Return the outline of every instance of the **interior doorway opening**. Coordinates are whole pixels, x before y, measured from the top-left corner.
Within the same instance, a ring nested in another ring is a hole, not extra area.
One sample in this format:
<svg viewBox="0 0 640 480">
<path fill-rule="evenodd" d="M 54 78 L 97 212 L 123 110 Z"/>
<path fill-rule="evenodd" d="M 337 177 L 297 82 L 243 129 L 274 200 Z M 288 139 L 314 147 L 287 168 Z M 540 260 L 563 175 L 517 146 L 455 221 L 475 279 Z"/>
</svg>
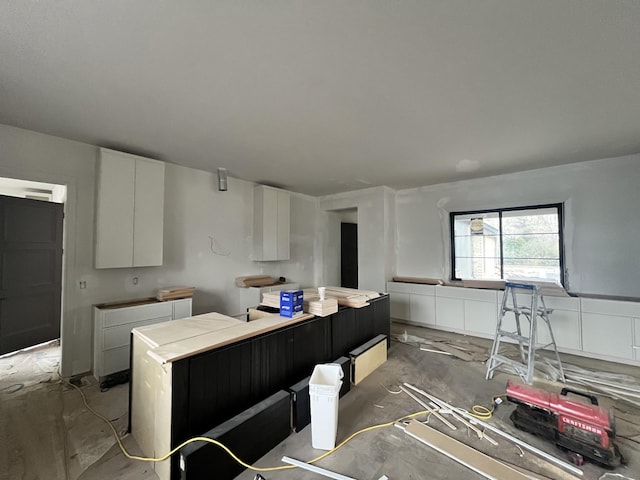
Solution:
<svg viewBox="0 0 640 480">
<path fill-rule="evenodd" d="M 358 209 L 356 207 L 329 211 L 329 244 L 331 245 L 325 266 L 326 274 L 325 278 L 329 285 L 337 285 L 348 288 L 358 288 Z"/>
<path fill-rule="evenodd" d="M 63 304 L 63 274 L 64 208 L 68 189 L 63 185 L 0 177 L 0 254 L 4 263 L 0 275 L 0 355 L 9 354 L 51 342 L 60 345 Z M 58 353 L 62 354 L 61 347 Z"/>
</svg>

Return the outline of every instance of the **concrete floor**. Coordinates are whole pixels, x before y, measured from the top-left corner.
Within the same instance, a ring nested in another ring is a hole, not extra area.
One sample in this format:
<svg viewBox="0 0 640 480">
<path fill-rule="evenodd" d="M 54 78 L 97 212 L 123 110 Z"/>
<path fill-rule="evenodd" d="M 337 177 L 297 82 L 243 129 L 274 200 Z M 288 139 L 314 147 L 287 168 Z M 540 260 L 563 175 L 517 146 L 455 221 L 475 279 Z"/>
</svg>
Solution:
<svg viewBox="0 0 640 480">
<path fill-rule="evenodd" d="M 150 464 L 126 459 L 121 453 L 107 426 L 85 409 L 78 391 L 58 381 L 59 349 L 47 347 L 0 359 L 0 479 L 37 479 L 94 480 L 107 478 L 130 479 L 157 479 Z M 498 372 L 492 381 L 485 381 L 485 364 L 478 362 L 467 362 L 439 354 L 420 351 L 417 346 L 393 341 L 389 353 L 389 360 L 339 401 L 338 443 L 359 429 L 399 418 L 423 409 L 405 394 L 391 394 L 383 385 L 393 392 L 404 382 L 411 383 L 452 404 L 467 409 L 476 404 L 489 405 L 493 395 L 504 393 L 506 381 L 513 376 Z M 385 427 L 363 433 L 316 465 L 361 480 L 377 480 L 384 474 L 393 480 L 427 479 L 479 479 L 483 477 L 413 439 L 396 427 Z M 529 454 L 520 457 L 520 451 L 504 440 L 495 447 L 460 428 L 454 433 L 432 416 L 428 424 L 491 456 L 538 473 L 544 478 L 562 479 L 572 477 Z M 127 427 L 128 385 L 120 385 L 102 393 L 91 377 L 86 377 L 81 387 L 90 405 L 114 422 L 117 431 L 124 432 Z M 255 464 L 261 467 L 278 466 L 283 455 L 307 461 L 323 453 L 311 448 L 311 430 L 308 426 L 300 433 L 295 433 Z M 564 454 L 549 442 L 515 429 L 508 418 L 513 406 L 500 405 L 491 422 L 508 432 L 560 458 Z M 617 442 L 629 462 L 611 472 L 640 480 L 640 444 L 621 436 Z M 489 348 L 489 341 L 398 324 L 393 324 L 393 332 L 405 332 L 425 338 L 447 337 Z M 624 405 L 617 405 L 620 415 L 630 421 L 618 421 L 618 434 L 627 437 L 640 434 L 640 412 Z M 639 375 L 638 368 L 565 356 L 563 360 L 596 370 Z M 267 480 L 288 479 L 308 480 L 324 478 L 316 474 L 296 469 L 261 473 Z M 587 462 L 583 467 L 585 480 L 596 480 L 609 471 Z M 125 436 L 122 442 L 131 453 L 140 453 L 133 437 Z M 246 470 L 236 480 L 252 480 L 256 473 Z M 559 385 L 546 385 L 556 391 Z M 211 478 L 216 478 L 214 465 Z"/>
</svg>

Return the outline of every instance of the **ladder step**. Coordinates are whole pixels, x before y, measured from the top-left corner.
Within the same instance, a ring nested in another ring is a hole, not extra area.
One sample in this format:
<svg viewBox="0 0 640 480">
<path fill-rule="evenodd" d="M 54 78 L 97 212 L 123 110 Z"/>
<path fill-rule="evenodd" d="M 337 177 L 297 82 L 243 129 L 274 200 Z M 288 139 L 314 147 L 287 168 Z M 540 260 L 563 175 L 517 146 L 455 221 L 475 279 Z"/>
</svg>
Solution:
<svg viewBox="0 0 640 480">
<path fill-rule="evenodd" d="M 491 370 L 495 369 L 502 364 L 506 364 L 512 367 L 517 371 L 522 370 L 526 372 L 527 368 L 526 364 L 513 360 L 502 355 L 494 355 L 491 360 L 501 362 L 497 364 L 492 364 Z"/>
<path fill-rule="evenodd" d="M 507 337 L 518 341 L 526 345 L 530 345 L 530 338 L 522 335 L 519 335 L 516 333 L 500 330 L 498 332 L 498 336 L 501 337 Z"/>
<path fill-rule="evenodd" d="M 530 307 L 522 306 L 515 307 L 505 306 L 502 310 L 504 314 L 504 312 L 512 312 L 519 313 L 524 315 L 528 315 L 532 312 Z M 547 315 L 552 314 L 553 309 L 546 308 L 541 308 L 541 307 L 536 310 L 539 316 Z"/>
</svg>

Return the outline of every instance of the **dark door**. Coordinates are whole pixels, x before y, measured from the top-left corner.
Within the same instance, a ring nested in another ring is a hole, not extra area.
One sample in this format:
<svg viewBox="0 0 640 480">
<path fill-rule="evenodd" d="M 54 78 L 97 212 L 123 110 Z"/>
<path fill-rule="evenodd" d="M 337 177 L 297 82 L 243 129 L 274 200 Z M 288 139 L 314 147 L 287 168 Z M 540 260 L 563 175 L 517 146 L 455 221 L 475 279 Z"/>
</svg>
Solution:
<svg viewBox="0 0 640 480">
<path fill-rule="evenodd" d="M 61 337 L 60 336 L 62 256 L 63 204 L 4 196 L 0 196 L 0 355 Z"/>
<path fill-rule="evenodd" d="M 358 250 L 357 245 L 358 241 L 357 234 L 357 224 L 351 223 L 341 223 L 341 286 L 349 288 L 358 288 Z"/>
</svg>

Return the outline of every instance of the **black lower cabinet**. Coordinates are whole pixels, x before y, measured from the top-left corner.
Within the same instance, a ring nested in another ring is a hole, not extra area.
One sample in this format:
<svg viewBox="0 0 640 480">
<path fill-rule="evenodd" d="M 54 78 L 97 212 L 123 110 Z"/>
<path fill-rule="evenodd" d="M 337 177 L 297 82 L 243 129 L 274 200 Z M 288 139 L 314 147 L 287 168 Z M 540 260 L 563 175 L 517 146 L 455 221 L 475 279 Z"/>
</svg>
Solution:
<svg viewBox="0 0 640 480">
<path fill-rule="evenodd" d="M 223 422 L 267 396 L 256 395 L 252 389 L 252 342 L 245 341 L 237 344 L 194 357 L 190 360 L 189 385 L 189 432 L 201 432 Z"/>
<path fill-rule="evenodd" d="M 313 369 L 317 364 L 329 362 L 332 358 L 331 339 L 331 323 L 329 317 L 318 317 L 293 329 L 293 361 L 292 378 L 297 380 L 311 375 Z"/>
<path fill-rule="evenodd" d="M 276 391 L 288 387 L 291 380 L 293 368 L 293 357 L 292 353 L 293 341 L 293 333 L 291 329 L 286 329 L 255 338 L 251 340 L 251 363 L 250 372 L 252 397 L 256 399 L 265 398 Z"/>
<path fill-rule="evenodd" d="M 310 376 L 316 364 L 328 363 L 339 357 L 347 356 L 348 352 L 379 334 L 388 335 L 390 327 L 389 303 L 388 296 L 383 296 L 360 309 L 340 308 L 338 312 L 328 317 L 315 317 L 275 331 L 177 361 L 172 363 L 172 382 L 171 443 L 174 448 L 185 440 L 221 426 L 234 417 L 281 390 L 286 390 L 303 379 Z M 195 469 L 208 467 L 209 478 L 227 478 L 218 475 L 219 468 L 214 460 L 207 460 L 208 455 L 199 453 Z M 177 455 L 171 458 L 171 480 L 177 480 L 181 476 Z M 350 379 L 345 378 L 341 395 L 348 391 Z M 287 428 L 289 428 L 289 392 L 287 396 Z M 349 367 L 348 358 L 341 365 L 346 372 Z M 244 441 L 254 441 L 245 435 Z M 263 433 L 271 429 L 271 424 Z M 209 447 L 202 451 L 211 451 Z M 200 478 L 189 476 L 183 478 Z"/>
<path fill-rule="evenodd" d="M 333 358 L 344 355 L 377 335 L 382 334 L 389 336 L 390 332 L 390 304 L 388 295 L 383 295 L 370 301 L 368 306 L 356 309 L 352 308 L 341 307 L 337 313 L 331 316 L 331 332 L 332 354 Z"/>
<path fill-rule="evenodd" d="M 290 397 L 288 392 L 280 391 L 202 435 L 218 441 L 226 446 L 245 463 L 252 464 L 290 435 Z M 246 469 L 229 456 L 220 446 L 199 440 L 180 449 L 180 480 L 231 480 Z"/>
</svg>

